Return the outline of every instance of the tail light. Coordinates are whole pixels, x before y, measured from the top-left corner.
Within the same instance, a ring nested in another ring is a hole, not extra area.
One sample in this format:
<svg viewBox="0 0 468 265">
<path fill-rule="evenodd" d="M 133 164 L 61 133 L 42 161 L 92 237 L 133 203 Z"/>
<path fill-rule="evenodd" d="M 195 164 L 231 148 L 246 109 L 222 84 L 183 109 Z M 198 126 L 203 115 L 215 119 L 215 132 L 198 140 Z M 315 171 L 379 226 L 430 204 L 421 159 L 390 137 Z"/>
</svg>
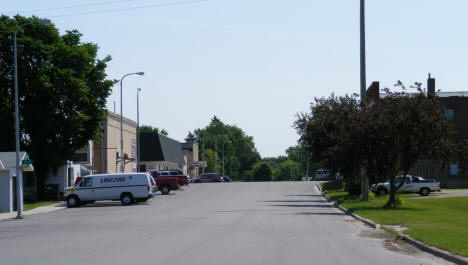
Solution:
<svg viewBox="0 0 468 265">
<path fill-rule="evenodd" d="M 148 185 L 147 187 L 149 192 L 151 188 L 151 186 Z"/>
</svg>

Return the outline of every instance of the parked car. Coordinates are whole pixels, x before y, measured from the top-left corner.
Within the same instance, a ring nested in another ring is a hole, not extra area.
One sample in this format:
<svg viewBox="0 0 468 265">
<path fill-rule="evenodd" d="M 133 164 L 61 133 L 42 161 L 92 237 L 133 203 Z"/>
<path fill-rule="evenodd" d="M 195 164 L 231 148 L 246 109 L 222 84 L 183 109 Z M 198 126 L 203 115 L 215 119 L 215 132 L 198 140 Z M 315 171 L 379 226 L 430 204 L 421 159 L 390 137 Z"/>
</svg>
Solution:
<svg viewBox="0 0 468 265">
<path fill-rule="evenodd" d="M 231 178 L 230 178 L 226 176 L 222 176 L 222 177 L 225 183 L 226 182 L 231 182 L 232 181 Z"/>
<path fill-rule="evenodd" d="M 206 174 L 201 174 L 198 178 L 194 178 L 194 182 L 198 183 L 202 183 L 219 182 L 224 182 L 223 178 L 220 174 L 216 173 L 204 173 Z"/>
<path fill-rule="evenodd" d="M 152 170 L 154 171 L 149 171 L 149 174 L 154 178 L 156 182 L 157 190 L 160 190 L 162 194 L 169 194 L 171 189 L 173 189 L 173 187 L 178 187 L 179 185 L 179 178 L 176 176 L 169 175 L 165 174 L 160 174 L 160 172 L 156 170 Z"/>
<path fill-rule="evenodd" d="M 83 177 L 84 176 L 78 176 L 75 181 L 74 185 L 76 185 L 80 182 Z"/>
<path fill-rule="evenodd" d="M 186 174 L 185 176 L 181 170 L 160 170 L 162 171 L 158 171 L 160 175 L 165 176 L 173 176 L 178 178 L 178 182 L 179 186 L 180 186 L 188 185 L 188 178 Z"/>
<path fill-rule="evenodd" d="M 402 181 L 405 183 L 396 191 L 402 193 L 418 193 L 422 196 L 427 196 L 431 192 L 436 191 L 440 191 L 440 182 L 436 182 L 435 180 L 431 180 L 425 179 L 421 177 L 416 176 L 406 175 L 405 177 L 401 176 L 395 178 L 394 180 L 396 186 L 399 186 Z M 371 185 L 371 191 L 379 195 L 383 195 L 389 193 L 390 189 L 390 183 L 388 180 L 387 182 L 375 184 Z"/>
<path fill-rule="evenodd" d="M 107 174 L 91 175 L 83 177 L 79 183 L 65 189 L 64 195 L 64 199 L 67 203 L 67 207 L 74 207 L 83 203 L 101 200 L 121 200 L 122 204 L 127 205 L 140 201 L 146 201 L 153 196 L 152 185 L 151 180 L 149 175 L 145 173 L 121 173 L 119 174 Z"/>
<path fill-rule="evenodd" d="M 153 194 L 155 194 L 157 191 L 158 190 L 156 182 L 154 178 L 150 173 L 149 176 L 151 181 Z"/>
<path fill-rule="evenodd" d="M 325 169 L 320 169 L 316 171 L 315 176 L 315 180 L 319 181 L 324 180 L 328 180 L 332 177 L 329 171 Z"/>
</svg>

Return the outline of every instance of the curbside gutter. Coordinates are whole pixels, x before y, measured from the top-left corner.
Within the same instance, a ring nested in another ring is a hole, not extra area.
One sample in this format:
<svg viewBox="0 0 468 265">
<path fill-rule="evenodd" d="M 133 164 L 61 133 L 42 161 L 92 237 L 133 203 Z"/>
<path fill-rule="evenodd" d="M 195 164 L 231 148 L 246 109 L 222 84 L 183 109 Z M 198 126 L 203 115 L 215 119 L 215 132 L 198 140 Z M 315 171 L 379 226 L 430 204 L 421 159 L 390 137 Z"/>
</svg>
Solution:
<svg viewBox="0 0 468 265">
<path fill-rule="evenodd" d="M 408 235 L 399 233 L 396 239 L 400 239 L 413 246 L 423 251 L 444 259 L 459 265 L 468 265 L 468 258 L 458 255 L 451 253 L 448 251 L 437 248 L 424 243 L 412 238 Z M 327 197 L 321 189 L 320 185 L 316 184 L 316 186 L 321 193 L 324 198 L 329 202 L 333 203 L 333 205 L 345 213 L 375 229 L 380 229 L 380 225 L 372 221 L 362 217 L 356 214 L 351 212 L 334 201 Z"/>
</svg>

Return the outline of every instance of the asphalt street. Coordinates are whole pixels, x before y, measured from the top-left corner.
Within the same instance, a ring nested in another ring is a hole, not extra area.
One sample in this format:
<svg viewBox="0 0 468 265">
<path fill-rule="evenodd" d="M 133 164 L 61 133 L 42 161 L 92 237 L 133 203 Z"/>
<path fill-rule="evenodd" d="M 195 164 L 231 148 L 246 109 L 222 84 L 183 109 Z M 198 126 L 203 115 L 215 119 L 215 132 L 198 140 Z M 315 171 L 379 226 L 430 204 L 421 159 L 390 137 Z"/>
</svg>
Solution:
<svg viewBox="0 0 468 265">
<path fill-rule="evenodd" d="M 400 264 L 451 264 L 441 259 L 420 251 L 402 242 L 395 241 L 393 236 L 366 226 L 339 211 L 323 199 L 313 182 L 275 182 L 269 183 L 236 183 L 194 184 L 165 196 L 160 194 L 148 202 L 124 207 L 118 202 L 101 202 L 81 207 L 28 216 L 22 220 L 0 220 L 0 264 L 11 265 L 75 265 L 91 264 L 140 265 L 150 264 L 173 265 L 194 265 L 307 264 Z"/>
</svg>

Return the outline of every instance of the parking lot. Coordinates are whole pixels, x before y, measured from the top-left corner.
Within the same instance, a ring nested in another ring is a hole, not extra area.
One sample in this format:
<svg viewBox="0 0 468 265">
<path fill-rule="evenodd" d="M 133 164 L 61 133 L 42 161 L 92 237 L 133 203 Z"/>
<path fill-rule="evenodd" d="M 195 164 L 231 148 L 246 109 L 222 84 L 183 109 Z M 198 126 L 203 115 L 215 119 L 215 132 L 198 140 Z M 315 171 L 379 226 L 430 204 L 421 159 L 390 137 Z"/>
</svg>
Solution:
<svg viewBox="0 0 468 265">
<path fill-rule="evenodd" d="M 22 220 L 6 220 L 0 222 L 0 264 L 36 264 L 40 265 L 65 264 L 69 265 L 76 264 L 204 264 L 371 264 L 447 264 L 442 260 L 400 243 L 393 243 L 389 235 L 366 227 L 339 211 L 323 200 L 312 182 L 267 182 L 263 183 L 232 183 L 192 184 L 168 195 L 158 195 L 148 202 L 125 206 L 119 202 L 106 201 L 44 214 L 31 215 Z"/>
</svg>

